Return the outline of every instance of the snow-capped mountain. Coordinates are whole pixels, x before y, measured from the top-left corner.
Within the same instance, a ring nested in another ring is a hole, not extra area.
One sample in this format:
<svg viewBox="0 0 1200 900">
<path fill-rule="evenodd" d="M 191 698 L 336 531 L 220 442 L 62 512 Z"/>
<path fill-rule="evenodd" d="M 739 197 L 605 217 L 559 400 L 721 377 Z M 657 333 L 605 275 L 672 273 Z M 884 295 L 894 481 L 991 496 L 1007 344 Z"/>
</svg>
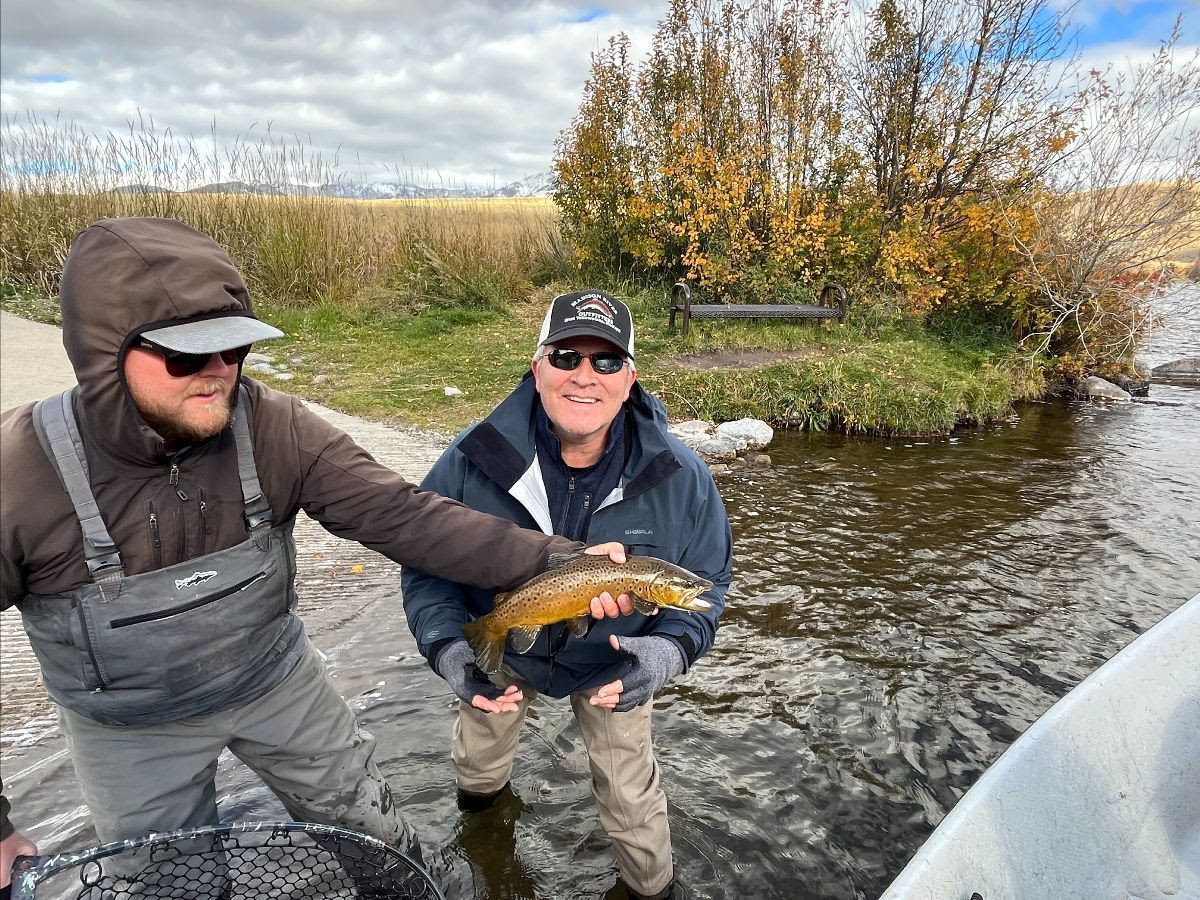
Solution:
<svg viewBox="0 0 1200 900">
<path fill-rule="evenodd" d="M 428 186 L 401 182 L 373 182 L 362 184 L 343 182 L 321 186 L 319 192 L 328 196 L 346 197 L 362 199 L 432 198 L 538 197 L 550 195 L 553 189 L 551 172 L 541 172 L 497 188 Z"/>
<path fill-rule="evenodd" d="M 435 187 L 405 182 L 380 182 L 358 183 L 342 181 L 316 186 L 291 184 L 287 185 L 255 184 L 239 181 L 214 183 L 188 189 L 187 193 L 263 194 L 270 195 L 321 196 L 360 199 L 388 199 L 549 197 L 553 190 L 553 175 L 548 172 L 541 172 L 496 188 L 470 187 Z M 169 189 L 147 184 L 130 184 L 115 189 L 121 193 L 146 193 L 169 192 Z"/>
<path fill-rule="evenodd" d="M 554 178 L 551 172 L 540 172 L 511 183 L 495 191 L 493 196 L 506 197 L 547 197 L 552 194 L 554 187 Z"/>
</svg>

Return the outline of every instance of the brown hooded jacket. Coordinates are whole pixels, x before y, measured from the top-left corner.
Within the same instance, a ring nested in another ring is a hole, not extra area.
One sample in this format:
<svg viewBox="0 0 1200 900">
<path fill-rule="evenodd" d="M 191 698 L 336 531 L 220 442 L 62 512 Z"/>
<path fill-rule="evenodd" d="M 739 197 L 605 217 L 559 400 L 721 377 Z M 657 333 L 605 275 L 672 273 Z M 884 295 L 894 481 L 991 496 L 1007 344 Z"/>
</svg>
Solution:
<svg viewBox="0 0 1200 900">
<path fill-rule="evenodd" d="M 63 272 L 60 295 L 64 344 L 80 385 L 75 407 L 86 448 L 93 493 L 130 576 L 236 545 L 247 538 L 232 430 L 169 455 L 163 440 L 139 415 L 124 381 L 122 361 L 133 339 L 143 331 L 221 312 L 251 312 L 250 297 L 226 252 L 212 240 L 177 221 L 151 218 L 104 220 L 84 230 L 75 240 Z M 531 531 L 420 489 L 377 462 L 347 436 L 292 398 L 242 375 L 250 400 L 255 461 L 276 525 L 294 519 L 301 509 L 330 531 L 422 571 L 487 588 L 509 589 L 543 570 L 549 553 L 581 549 L 583 545 Z M 79 521 L 34 432 L 30 404 L 6 412 L 0 420 L 3 488 L 0 492 L 0 609 L 20 603 L 27 593 L 58 593 L 88 582 Z"/>
</svg>

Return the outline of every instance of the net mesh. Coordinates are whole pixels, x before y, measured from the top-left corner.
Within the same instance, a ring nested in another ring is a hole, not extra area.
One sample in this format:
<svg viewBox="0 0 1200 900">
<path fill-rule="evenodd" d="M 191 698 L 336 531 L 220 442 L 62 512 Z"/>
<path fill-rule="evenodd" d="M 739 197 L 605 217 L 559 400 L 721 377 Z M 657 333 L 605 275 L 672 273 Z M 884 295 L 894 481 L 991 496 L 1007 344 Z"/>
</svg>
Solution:
<svg viewBox="0 0 1200 900">
<path fill-rule="evenodd" d="M 232 900 L 368 898 L 378 900 L 445 900 L 427 872 L 409 857 L 374 838 L 341 828 L 296 823 L 240 824 L 159 834 L 79 852 L 26 860 L 14 873 L 12 900 Z"/>
</svg>

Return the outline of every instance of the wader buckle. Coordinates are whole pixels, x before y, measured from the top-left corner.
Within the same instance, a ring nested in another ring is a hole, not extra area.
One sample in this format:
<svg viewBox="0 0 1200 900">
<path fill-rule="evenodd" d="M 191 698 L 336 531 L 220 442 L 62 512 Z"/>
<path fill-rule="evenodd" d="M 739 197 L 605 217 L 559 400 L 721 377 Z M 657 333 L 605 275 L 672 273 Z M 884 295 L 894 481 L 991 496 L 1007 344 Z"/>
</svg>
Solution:
<svg viewBox="0 0 1200 900">
<path fill-rule="evenodd" d="M 121 569 L 122 565 L 119 552 L 114 551 L 105 555 L 86 560 L 87 567 L 91 575 L 95 578 L 100 576 L 108 570 L 115 569 Z"/>
<path fill-rule="evenodd" d="M 269 509 L 261 512 L 248 514 L 244 514 L 244 520 L 248 531 L 252 532 L 264 525 L 270 525 L 272 521 L 272 514 Z"/>
</svg>

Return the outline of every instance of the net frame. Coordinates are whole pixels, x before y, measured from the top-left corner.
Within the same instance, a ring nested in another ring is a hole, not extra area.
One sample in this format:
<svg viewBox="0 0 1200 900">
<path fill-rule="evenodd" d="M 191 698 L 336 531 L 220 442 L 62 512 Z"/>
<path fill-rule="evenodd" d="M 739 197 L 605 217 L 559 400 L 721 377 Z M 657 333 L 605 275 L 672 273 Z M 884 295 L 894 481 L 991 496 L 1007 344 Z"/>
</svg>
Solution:
<svg viewBox="0 0 1200 900">
<path fill-rule="evenodd" d="M 294 897 L 321 900 L 446 900 L 428 872 L 415 860 L 377 838 L 337 826 L 297 822 L 242 822 L 157 833 L 80 850 L 41 856 L 16 858 L 12 875 L 12 900 L 124 900 L 130 898 L 241 900 Z M 275 883 L 286 879 L 287 856 L 303 860 L 306 873 L 289 886 Z M 319 874 L 334 883 L 320 886 L 317 894 L 310 881 Z M 200 872 L 207 880 L 205 887 L 196 887 Z M 187 868 L 186 881 L 172 869 Z M 254 856 L 262 856 L 264 864 L 254 865 Z M 77 880 L 69 888 L 73 869 Z"/>
</svg>

